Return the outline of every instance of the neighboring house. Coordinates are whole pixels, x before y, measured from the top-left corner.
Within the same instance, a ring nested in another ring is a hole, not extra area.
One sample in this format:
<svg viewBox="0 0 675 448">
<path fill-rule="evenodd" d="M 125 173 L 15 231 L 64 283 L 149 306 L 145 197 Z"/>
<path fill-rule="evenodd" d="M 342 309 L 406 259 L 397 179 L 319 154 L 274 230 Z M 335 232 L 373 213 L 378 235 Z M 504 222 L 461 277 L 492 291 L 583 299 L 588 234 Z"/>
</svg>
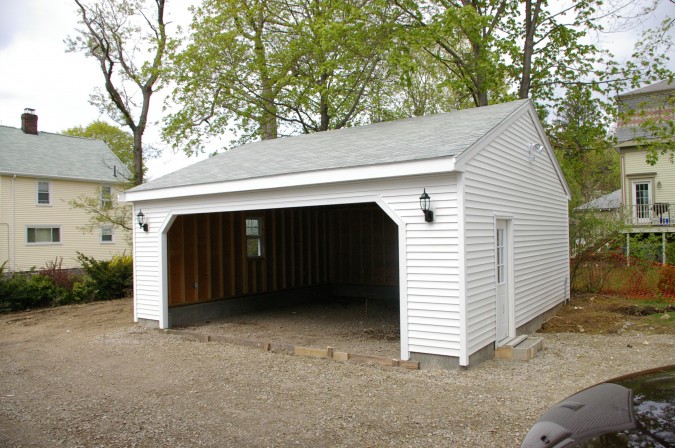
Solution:
<svg viewBox="0 0 675 448">
<path fill-rule="evenodd" d="M 110 203 L 118 193 L 115 189 L 126 170 L 108 146 L 102 141 L 42 132 L 38 132 L 37 117 L 33 110 L 29 109 L 21 116 L 21 129 L 0 125 L 0 264 L 5 263 L 5 271 L 21 271 L 44 267 L 46 263 L 61 258 L 63 268 L 79 267 L 76 257 L 78 251 L 98 259 L 105 259 L 129 249 L 128 231 L 120 231 L 104 224 L 94 232 L 83 232 L 82 228 L 88 224 L 89 216 L 82 209 L 72 209 L 68 202 L 82 196 L 100 196 L 102 203 Z"/>
<path fill-rule="evenodd" d="M 419 360 L 422 366 L 466 366 L 494 356 L 495 349 L 519 334 L 533 332 L 553 309 L 569 298 L 568 188 L 531 101 L 523 100 L 498 105 L 247 144 L 129 190 L 120 197 L 132 203 L 143 227 L 134 226 L 135 321 L 162 328 L 222 314 L 235 307 L 313 297 L 346 296 L 394 298 L 400 306 L 401 359 Z M 428 195 L 429 212 L 422 212 Z"/>
<path fill-rule="evenodd" d="M 646 120 L 674 120 L 675 116 L 673 109 L 675 97 L 675 85 L 664 81 L 617 96 L 619 112 L 623 118 L 618 125 L 616 134 L 618 143 L 616 148 L 620 155 L 621 171 L 621 200 L 627 227 L 626 234 L 661 233 L 663 242 L 663 257 L 665 261 L 665 244 L 667 234 L 675 232 L 675 166 L 668 155 L 661 155 L 655 165 L 648 164 L 645 145 L 654 143 L 655 135 L 642 126 Z"/>
</svg>

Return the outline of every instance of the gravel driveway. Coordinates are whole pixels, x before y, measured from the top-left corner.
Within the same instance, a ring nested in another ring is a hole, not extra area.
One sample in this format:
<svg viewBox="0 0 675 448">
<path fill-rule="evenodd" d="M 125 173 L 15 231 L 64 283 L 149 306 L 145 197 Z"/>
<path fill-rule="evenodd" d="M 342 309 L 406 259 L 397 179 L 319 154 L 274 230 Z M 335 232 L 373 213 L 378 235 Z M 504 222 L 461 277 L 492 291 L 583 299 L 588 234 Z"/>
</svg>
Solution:
<svg viewBox="0 0 675 448">
<path fill-rule="evenodd" d="M 131 325 L 131 300 L 124 300 L 0 316 L 0 446 L 19 447 L 426 447 L 438 446 L 501 447 L 517 446 L 533 421 L 550 405 L 581 388 L 613 376 L 675 362 L 675 338 L 671 335 L 644 335 L 637 333 L 614 335 L 545 334 L 546 350 L 529 362 L 489 361 L 467 370 L 451 371 L 432 370 L 420 371 L 336 362 L 272 353 L 253 348 L 192 341 Z"/>
</svg>

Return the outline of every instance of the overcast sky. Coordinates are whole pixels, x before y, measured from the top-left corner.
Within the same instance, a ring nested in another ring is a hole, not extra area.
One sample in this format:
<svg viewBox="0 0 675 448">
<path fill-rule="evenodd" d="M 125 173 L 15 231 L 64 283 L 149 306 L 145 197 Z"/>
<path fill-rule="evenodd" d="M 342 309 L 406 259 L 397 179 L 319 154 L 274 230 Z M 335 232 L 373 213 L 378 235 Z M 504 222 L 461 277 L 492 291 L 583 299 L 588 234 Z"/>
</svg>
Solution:
<svg viewBox="0 0 675 448">
<path fill-rule="evenodd" d="M 0 0 L 0 125 L 20 127 L 20 116 L 26 106 L 35 109 L 39 119 L 39 130 L 50 132 L 60 132 L 68 128 L 87 124 L 101 117 L 99 111 L 88 103 L 90 93 L 98 86 L 102 86 L 102 77 L 94 60 L 85 58 L 81 53 L 65 53 L 64 39 L 72 34 L 77 22 L 76 6 L 72 0 Z M 153 124 L 145 133 L 145 142 L 164 149 L 162 158 L 149 162 L 149 176 L 155 178 L 199 160 L 195 158 L 188 159 L 181 153 L 175 154 L 160 140 L 158 123 L 161 117 L 161 99 L 157 94 L 151 103 L 150 120 Z M 610 50 L 621 57 L 628 57 L 637 37 L 645 26 L 653 25 L 667 14 L 672 16 L 675 6 L 668 0 L 663 0 L 660 9 L 647 25 L 634 27 L 630 32 L 604 35 L 602 39 Z M 171 19 L 179 23 L 186 20 L 185 6 L 191 1 L 172 0 L 166 10 L 175 12 Z M 177 4 L 182 9 L 176 12 Z"/>
</svg>

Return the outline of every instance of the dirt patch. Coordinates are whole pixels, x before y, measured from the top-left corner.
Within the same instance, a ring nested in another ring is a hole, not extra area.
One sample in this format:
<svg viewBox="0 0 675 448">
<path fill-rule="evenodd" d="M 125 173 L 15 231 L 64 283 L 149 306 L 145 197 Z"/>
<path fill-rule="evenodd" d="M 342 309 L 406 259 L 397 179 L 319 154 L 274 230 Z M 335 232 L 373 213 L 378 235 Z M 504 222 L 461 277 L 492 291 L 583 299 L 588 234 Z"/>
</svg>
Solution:
<svg viewBox="0 0 675 448">
<path fill-rule="evenodd" d="M 0 447 L 281 447 L 291 446 L 334 447 L 427 447 L 432 446 L 517 447 L 532 423 L 552 404 L 578 390 L 608 378 L 643 369 L 675 363 L 675 343 L 672 334 L 649 334 L 627 330 L 617 334 L 593 334 L 549 333 L 544 336 L 546 349 L 528 363 L 490 360 L 466 370 L 410 370 L 271 353 L 260 349 L 221 343 L 195 341 L 134 325 L 131 299 L 11 314 L 0 315 Z M 396 314 L 378 316 L 373 308 L 354 308 L 360 319 L 346 320 L 349 309 L 338 305 L 305 313 L 278 309 L 280 320 L 259 313 L 212 324 L 255 334 L 273 335 L 291 343 L 300 340 L 326 346 L 326 340 L 357 338 L 362 345 L 399 347 L 394 338 Z"/>
<path fill-rule="evenodd" d="M 654 303 L 642 300 L 630 299 L 621 297 L 589 294 L 576 296 L 542 327 L 541 333 L 557 333 L 562 332 L 600 334 L 615 334 L 627 331 L 638 331 L 649 334 L 675 334 L 675 303 Z"/>
<path fill-rule="evenodd" d="M 398 307 L 389 301 L 337 298 L 332 300 L 314 302 L 295 307 L 273 309 L 262 312 L 207 321 L 200 325 L 181 327 L 187 330 L 208 334 L 220 334 L 238 338 L 324 349 L 329 346 L 338 351 L 396 358 L 400 357 L 400 319 Z"/>
</svg>

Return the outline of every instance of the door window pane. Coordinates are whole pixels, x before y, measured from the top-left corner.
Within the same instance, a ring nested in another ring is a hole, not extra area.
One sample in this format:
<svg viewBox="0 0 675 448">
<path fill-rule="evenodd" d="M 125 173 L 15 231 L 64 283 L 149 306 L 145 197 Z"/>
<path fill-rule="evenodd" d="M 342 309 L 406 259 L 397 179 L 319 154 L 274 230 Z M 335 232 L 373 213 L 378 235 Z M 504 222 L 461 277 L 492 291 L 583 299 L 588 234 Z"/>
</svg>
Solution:
<svg viewBox="0 0 675 448">
<path fill-rule="evenodd" d="M 650 203 L 651 201 L 648 182 L 634 183 L 635 191 L 635 198 L 636 214 L 637 218 L 650 218 Z"/>
<path fill-rule="evenodd" d="M 504 260 L 505 256 L 504 239 L 504 229 L 497 229 L 497 280 L 498 284 L 503 284 L 505 280 L 504 276 L 505 272 L 505 267 Z"/>
</svg>

